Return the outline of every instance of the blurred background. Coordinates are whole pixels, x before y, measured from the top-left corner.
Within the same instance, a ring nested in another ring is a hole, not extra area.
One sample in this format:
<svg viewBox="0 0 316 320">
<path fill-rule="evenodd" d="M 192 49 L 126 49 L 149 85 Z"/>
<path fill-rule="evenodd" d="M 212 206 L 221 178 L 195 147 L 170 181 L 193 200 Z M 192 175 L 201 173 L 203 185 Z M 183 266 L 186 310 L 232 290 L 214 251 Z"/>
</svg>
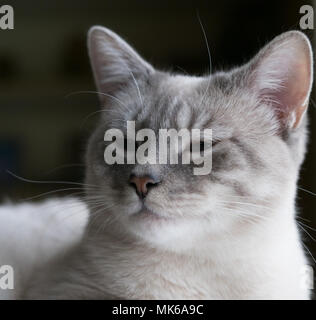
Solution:
<svg viewBox="0 0 316 320">
<path fill-rule="evenodd" d="M 22 181 L 9 175 L 6 170 L 29 179 L 83 181 L 83 155 L 87 139 L 95 123 L 97 115 L 88 116 L 100 108 L 96 94 L 75 93 L 79 91 L 95 90 L 86 49 L 86 33 L 90 26 L 97 24 L 104 25 L 118 33 L 130 43 L 148 60 L 156 66 L 196 74 L 202 74 L 209 69 L 206 45 L 197 15 L 198 11 L 207 35 L 212 57 L 213 70 L 231 67 L 247 61 L 268 41 L 280 33 L 294 29 L 299 29 L 300 7 L 313 1 L 259 1 L 249 0 L 227 1 L 149 0 L 145 1 L 111 0 L 77 0 L 57 1 L 41 0 L 23 1 L 4 1 L 14 7 L 14 30 L 0 30 L 0 201 L 28 199 L 35 196 L 34 200 L 42 199 L 41 193 L 66 187 L 54 184 L 38 184 Z M 316 196 L 311 193 L 316 191 L 316 129 L 316 105 L 312 102 L 309 109 L 311 136 L 308 155 L 302 170 L 300 186 L 310 192 L 300 190 L 298 202 L 301 220 L 307 227 L 302 233 L 306 239 L 306 249 L 316 257 L 315 231 L 310 228 L 316 228 Z M 307 29 L 306 34 L 312 40 L 314 31 Z M 54 195 L 63 195 L 58 191 Z"/>
</svg>

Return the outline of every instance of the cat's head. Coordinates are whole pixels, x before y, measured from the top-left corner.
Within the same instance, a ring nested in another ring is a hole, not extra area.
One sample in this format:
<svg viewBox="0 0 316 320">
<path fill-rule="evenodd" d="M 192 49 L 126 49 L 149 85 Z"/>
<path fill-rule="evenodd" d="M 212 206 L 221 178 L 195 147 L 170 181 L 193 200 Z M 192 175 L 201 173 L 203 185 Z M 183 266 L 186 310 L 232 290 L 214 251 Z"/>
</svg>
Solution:
<svg viewBox="0 0 316 320">
<path fill-rule="evenodd" d="M 278 211 L 292 213 L 298 171 L 304 157 L 306 140 L 306 114 L 312 84 L 313 72 L 311 47 L 308 39 L 301 32 L 293 31 L 280 35 L 266 46 L 247 64 L 227 72 L 220 72 L 202 77 L 194 77 L 158 71 L 136 53 L 128 44 L 112 31 L 102 27 L 93 27 L 89 32 L 88 47 L 99 96 L 103 106 L 100 112 L 100 122 L 89 142 L 86 160 L 87 164 L 86 180 L 91 186 L 86 188 L 92 211 L 92 220 L 99 224 L 111 222 L 125 232 L 157 245 L 176 248 L 194 245 L 196 240 L 243 232 L 257 224 L 273 218 Z M 106 130 L 113 128 L 126 132 L 127 120 L 135 121 L 136 129 L 151 128 L 156 134 L 162 128 L 212 129 L 212 172 L 206 175 L 194 175 L 192 164 L 106 164 L 104 158 L 105 147 L 110 143 L 103 140 Z"/>
</svg>

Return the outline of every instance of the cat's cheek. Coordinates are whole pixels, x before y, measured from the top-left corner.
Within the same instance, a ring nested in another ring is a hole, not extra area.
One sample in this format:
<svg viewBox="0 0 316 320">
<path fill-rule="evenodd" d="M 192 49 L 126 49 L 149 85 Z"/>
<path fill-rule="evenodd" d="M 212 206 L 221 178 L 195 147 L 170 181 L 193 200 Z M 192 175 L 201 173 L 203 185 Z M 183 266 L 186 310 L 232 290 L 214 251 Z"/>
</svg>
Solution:
<svg viewBox="0 0 316 320">
<path fill-rule="evenodd" d="M 101 177 L 105 175 L 106 169 L 104 165 L 104 164 L 97 163 L 93 163 L 91 166 L 91 170 L 92 170 L 94 176 L 98 178 L 99 177 Z"/>
</svg>

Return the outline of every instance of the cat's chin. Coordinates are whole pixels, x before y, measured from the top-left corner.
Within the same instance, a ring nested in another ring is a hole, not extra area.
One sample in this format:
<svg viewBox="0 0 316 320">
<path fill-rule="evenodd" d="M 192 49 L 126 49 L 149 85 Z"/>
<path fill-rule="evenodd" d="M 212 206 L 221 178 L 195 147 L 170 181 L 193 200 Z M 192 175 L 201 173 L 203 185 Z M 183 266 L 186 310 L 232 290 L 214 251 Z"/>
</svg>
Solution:
<svg viewBox="0 0 316 320">
<path fill-rule="evenodd" d="M 131 234 L 157 248 L 168 249 L 173 249 L 177 251 L 182 249 L 186 249 L 192 245 L 193 239 L 187 236 L 192 234 L 191 225 L 196 223 L 191 218 L 179 217 L 180 216 L 174 217 L 154 209 L 149 206 L 142 205 L 140 209 L 132 214 L 131 213 L 124 222 L 125 227 Z M 193 228 L 196 230 L 199 228 Z"/>
</svg>

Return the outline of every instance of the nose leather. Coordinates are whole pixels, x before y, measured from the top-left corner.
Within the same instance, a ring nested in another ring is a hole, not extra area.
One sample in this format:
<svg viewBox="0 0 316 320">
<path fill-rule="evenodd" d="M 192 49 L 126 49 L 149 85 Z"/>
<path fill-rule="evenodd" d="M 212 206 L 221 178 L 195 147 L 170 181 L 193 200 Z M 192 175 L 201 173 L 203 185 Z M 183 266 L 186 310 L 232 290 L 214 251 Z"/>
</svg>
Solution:
<svg viewBox="0 0 316 320">
<path fill-rule="evenodd" d="M 144 176 L 138 176 L 132 175 L 129 180 L 130 184 L 135 187 L 135 189 L 138 195 L 142 198 L 143 198 L 147 195 L 150 188 L 158 183 L 159 181 L 153 177 L 148 175 Z"/>
</svg>

